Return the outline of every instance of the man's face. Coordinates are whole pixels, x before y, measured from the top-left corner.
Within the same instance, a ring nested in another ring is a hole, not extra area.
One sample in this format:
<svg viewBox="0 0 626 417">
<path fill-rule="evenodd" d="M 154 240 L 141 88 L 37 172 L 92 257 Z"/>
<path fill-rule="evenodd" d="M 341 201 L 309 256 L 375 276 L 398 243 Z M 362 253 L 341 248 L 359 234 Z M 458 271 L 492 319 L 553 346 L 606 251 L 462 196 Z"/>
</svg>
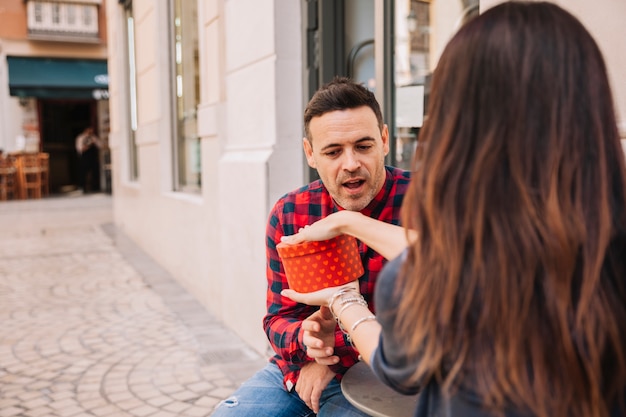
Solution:
<svg viewBox="0 0 626 417">
<path fill-rule="evenodd" d="M 316 169 L 321 179 L 336 203 L 347 210 L 360 211 L 370 203 L 383 186 L 386 175 L 384 165 L 384 158 L 389 151 L 388 130 L 386 124 L 381 133 L 374 113 L 367 105 L 359 108 L 333 111 L 311 119 L 309 126 L 310 138 L 303 138 L 304 149 L 309 166 Z"/>
</svg>

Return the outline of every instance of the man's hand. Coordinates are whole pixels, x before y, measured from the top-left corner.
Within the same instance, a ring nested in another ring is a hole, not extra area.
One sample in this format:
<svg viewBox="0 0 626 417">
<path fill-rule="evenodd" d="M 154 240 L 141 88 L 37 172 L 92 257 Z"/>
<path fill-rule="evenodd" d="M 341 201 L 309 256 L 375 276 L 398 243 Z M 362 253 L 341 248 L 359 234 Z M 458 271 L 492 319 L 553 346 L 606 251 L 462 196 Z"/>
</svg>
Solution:
<svg viewBox="0 0 626 417">
<path fill-rule="evenodd" d="M 295 387 L 296 391 L 300 397 L 307 405 L 312 410 L 317 414 L 320 406 L 319 402 L 323 391 L 331 380 L 335 377 L 335 373 L 328 368 L 328 366 L 319 364 L 315 362 L 309 362 L 302 367 Z"/>
<path fill-rule="evenodd" d="M 339 356 L 333 355 L 334 351 L 336 323 L 330 311 L 327 307 L 323 306 L 321 308 L 302 322 L 303 338 L 303 342 L 307 349 L 307 355 L 316 360 L 317 363 L 324 365 L 332 365 L 339 362 Z"/>
<path fill-rule="evenodd" d="M 335 375 L 327 365 L 335 364 L 339 361 L 338 357 L 333 355 L 334 349 L 336 323 L 327 307 L 320 307 L 322 308 L 314 313 L 302 322 L 303 342 L 306 347 L 308 356 L 316 360 L 316 362 L 311 362 L 304 365 L 300 371 L 300 375 L 296 384 L 296 391 L 300 397 L 315 413 L 319 413 L 319 402 L 322 392 Z"/>
</svg>

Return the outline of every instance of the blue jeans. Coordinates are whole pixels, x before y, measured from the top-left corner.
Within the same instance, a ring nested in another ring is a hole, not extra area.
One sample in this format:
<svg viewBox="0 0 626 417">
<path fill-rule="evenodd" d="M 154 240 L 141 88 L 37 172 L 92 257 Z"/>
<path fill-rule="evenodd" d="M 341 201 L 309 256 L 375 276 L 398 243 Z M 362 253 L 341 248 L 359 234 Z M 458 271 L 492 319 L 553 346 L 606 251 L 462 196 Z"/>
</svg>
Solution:
<svg viewBox="0 0 626 417">
<path fill-rule="evenodd" d="M 312 417 L 316 415 L 300 398 L 294 389 L 290 392 L 286 391 L 282 382 L 283 378 L 281 371 L 275 364 L 270 363 L 245 382 L 230 397 L 219 404 L 211 415 L 213 417 Z M 367 416 L 349 403 L 343 395 L 338 381 L 334 378 L 322 393 L 320 400 L 320 406 L 319 417 L 333 417 L 337 416 L 358 417 Z"/>
</svg>

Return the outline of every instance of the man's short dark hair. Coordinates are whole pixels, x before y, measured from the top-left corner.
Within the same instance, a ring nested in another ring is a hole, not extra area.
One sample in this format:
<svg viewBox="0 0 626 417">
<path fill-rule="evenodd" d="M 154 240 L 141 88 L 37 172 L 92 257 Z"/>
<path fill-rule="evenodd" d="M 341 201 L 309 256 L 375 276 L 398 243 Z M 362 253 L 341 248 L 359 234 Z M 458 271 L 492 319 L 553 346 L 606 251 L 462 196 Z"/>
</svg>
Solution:
<svg viewBox="0 0 626 417">
<path fill-rule="evenodd" d="M 374 94 L 361 84 L 355 82 L 349 78 L 345 77 L 335 77 L 334 79 L 317 90 L 307 105 L 304 112 L 304 128 L 306 137 L 311 140 L 309 126 L 311 119 L 332 111 L 352 109 L 364 106 L 371 108 L 377 119 L 380 131 L 382 131 L 383 125 L 383 118 L 379 103 L 377 101 Z"/>
</svg>

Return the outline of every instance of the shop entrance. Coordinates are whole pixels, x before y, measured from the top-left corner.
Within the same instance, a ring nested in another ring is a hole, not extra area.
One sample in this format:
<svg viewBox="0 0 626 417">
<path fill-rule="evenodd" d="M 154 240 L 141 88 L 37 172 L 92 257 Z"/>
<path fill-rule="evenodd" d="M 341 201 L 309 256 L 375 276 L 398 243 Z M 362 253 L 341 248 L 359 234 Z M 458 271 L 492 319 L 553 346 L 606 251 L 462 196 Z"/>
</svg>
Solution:
<svg viewBox="0 0 626 417">
<path fill-rule="evenodd" d="M 97 108 L 95 100 L 63 100 L 39 99 L 39 106 L 41 129 L 41 141 L 42 151 L 49 153 L 49 179 L 50 193 L 55 194 L 67 193 L 78 189 L 79 179 L 79 161 L 75 146 L 75 138 L 85 127 L 90 126 L 96 127 Z"/>
</svg>

